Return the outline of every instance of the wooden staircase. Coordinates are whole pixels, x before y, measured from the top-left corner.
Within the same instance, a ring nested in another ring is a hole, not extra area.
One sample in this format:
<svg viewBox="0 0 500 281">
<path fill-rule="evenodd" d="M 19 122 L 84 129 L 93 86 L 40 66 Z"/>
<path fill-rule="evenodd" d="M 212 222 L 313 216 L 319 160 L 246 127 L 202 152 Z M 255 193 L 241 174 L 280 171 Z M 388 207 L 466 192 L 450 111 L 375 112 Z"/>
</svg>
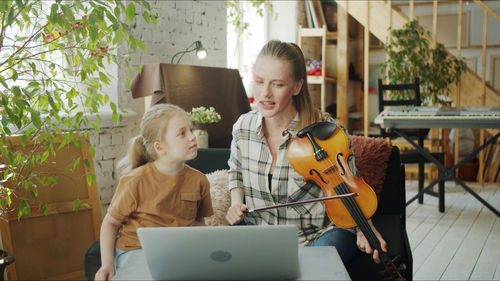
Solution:
<svg viewBox="0 0 500 281">
<path fill-rule="evenodd" d="M 339 8 L 339 13 L 347 12 L 363 26 L 365 27 L 364 74 L 364 133 L 367 137 L 369 124 L 368 115 L 368 82 L 369 46 L 369 32 L 381 41 L 386 42 L 390 35 L 392 29 L 401 29 L 408 21 L 413 20 L 414 0 L 408 0 L 409 10 L 409 18 L 397 8 L 393 6 L 391 0 L 350 1 L 342 0 L 336 0 Z M 469 68 L 462 74 L 460 84 L 450 86 L 450 94 L 449 98 L 458 106 L 500 106 L 500 91 L 494 89 L 490 84 L 486 82 L 486 55 L 487 19 L 488 15 L 493 16 L 496 20 L 500 21 L 500 15 L 495 12 L 480 0 L 472 0 L 473 4 L 477 5 L 483 9 L 483 17 L 482 72 L 481 77 Z M 438 0 L 433 1 L 434 10 L 433 21 L 434 29 L 433 38 L 428 38 L 430 42 L 436 42 Z M 457 24 L 457 38 L 461 38 L 461 17 L 463 0 L 459 0 L 452 4 L 458 6 L 458 16 L 460 24 Z M 479 162 L 479 174 L 478 181 L 483 184 L 483 179 L 482 175 L 485 164 L 484 151 L 480 153 Z M 486 130 L 490 135 L 494 135 L 499 131 L 492 129 L 481 130 L 480 137 L 480 145 L 484 142 Z M 457 42 L 457 57 L 461 57 L 461 42 Z M 458 155 L 458 136 L 456 142 L 455 155 Z M 446 1 L 449 6 L 452 1 Z M 432 135 L 437 137 L 437 131 Z M 455 157 L 455 163 L 457 163 L 457 157 Z"/>
<path fill-rule="evenodd" d="M 401 29 L 410 19 L 392 6 L 390 1 L 379 0 L 363 1 L 343 1 L 337 0 L 338 5 L 342 7 L 353 17 L 364 26 L 368 26 L 369 31 L 382 42 L 386 42 L 390 34 L 389 26 L 393 29 Z M 483 79 L 476 74 L 470 68 L 462 74 L 461 80 L 460 95 L 451 95 L 450 97 L 454 102 L 463 106 L 500 105 L 500 92 L 494 89 L 486 82 L 484 100 L 482 97 L 483 93 L 479 90 L 483 88 Z M 451 93 L 456 92 L 456 85 L 451 86 Z"/>
</svg>

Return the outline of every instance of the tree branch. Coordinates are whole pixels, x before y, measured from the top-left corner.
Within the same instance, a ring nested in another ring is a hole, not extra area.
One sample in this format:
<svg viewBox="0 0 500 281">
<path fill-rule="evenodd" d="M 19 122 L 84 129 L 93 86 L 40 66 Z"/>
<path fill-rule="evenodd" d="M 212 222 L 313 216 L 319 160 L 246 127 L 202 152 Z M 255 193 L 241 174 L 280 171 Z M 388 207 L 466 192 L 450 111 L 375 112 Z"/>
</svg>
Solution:
<svg viewBox="0 0 500 281">
<path fill-rule="evenodd" d="M 0 33 L 0 50 L 1 50 L 3 46 L 3 42 L 4 40 L 6 27 L 5 24 L 6 11 L 3 12 L 2 21 L 2 25 Z"/>
<path fill-rule="evenodd" d="M 6 30 L 5 19 L 7 11 L 6 10 L 3 14 L 2 21 L 2 27 L 0 35 L 0 51 L 2 48 Z M 21 12 L 26 8 L 27 2 L 24 2 L 22 7 L 19 10 L 14 17 L 14 19 L 18 17 Z"/>
</svg>

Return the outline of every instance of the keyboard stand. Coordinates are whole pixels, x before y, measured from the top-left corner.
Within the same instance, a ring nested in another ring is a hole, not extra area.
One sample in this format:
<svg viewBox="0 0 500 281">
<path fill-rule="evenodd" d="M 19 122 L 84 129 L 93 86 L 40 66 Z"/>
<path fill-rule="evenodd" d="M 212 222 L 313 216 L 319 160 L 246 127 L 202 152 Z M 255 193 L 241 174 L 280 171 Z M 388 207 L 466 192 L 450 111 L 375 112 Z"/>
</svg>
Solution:
<svg viewBox="0 0 500 281">
<path fill-rule="evenodd" d="M 469 161 L 490 144 L 495 141 L 500 137 L 500 132 L 488 140 L 482 145 L 469 154 L 469 155 L 453 166 L 445 166 L 435 159 L 431 154 L 416 143 L 401 131 L 395 128 L 389 129 L 392 130 L 411 144 L 419 153 L 438 167 L 438 179 L 435 180 L 426 187 L 419 191 L 418 194 L 413 197 L 406 202 L 407 206 L 426 192 L 431 192 L 430 189 L 435 185 L 442 180 L 453 180 L 461 186 L 468 192 L 481 202 L 485 206 L 497 215 L 497 217 L 500 217 L 500 212 L 476 193 L 462 181 L 456 177 L 456 171 L 460 166 Z M 445 202 L 444 193 L 444 187 L 440 186 L 439 195 L 439 211 L 444 213 L 444 200 Z"/>
</svg>

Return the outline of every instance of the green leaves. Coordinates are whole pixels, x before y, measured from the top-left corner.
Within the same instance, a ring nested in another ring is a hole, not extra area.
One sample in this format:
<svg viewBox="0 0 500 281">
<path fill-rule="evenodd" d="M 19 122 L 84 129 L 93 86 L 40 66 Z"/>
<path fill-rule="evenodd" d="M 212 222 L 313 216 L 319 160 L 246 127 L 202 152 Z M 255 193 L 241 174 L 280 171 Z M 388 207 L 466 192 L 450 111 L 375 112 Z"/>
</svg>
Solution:
<svg viewBox="0 0 500 281">
<path fill-rule="evenodd" d="M 384 73 L 390 84 L 412 83 L 415 77 L 420 78 L 422 100 L 424 104 L 428 104 L 432 102 L 441 103 L 445 101 L 445 97 L 449 94 L 448 86 L 453 83 L 458 83 L 462 74 L 465 69 L 465 61 L 457 59 L 448 53 L 442 44 L 438 44 L 436 48 L 432 48 L 429 40 L 430 36 L 429 32 L 424 31 L 419 25 L 417 21 L 408 22 L 402 29 L 392 31 L 392 36 L 390 41 L 386 43 L 385 48 L 387 55 L 387 59 L 385 63 L 380 65 L 382 73 Z M 404 91 L 393 91 L 390 96 L 395 99 L 408 99 L 412 93 Z"/>
<path fill-rule="evenodd" d="M 127 21 L 130 23 L 133 19 L 135 17 L 135 13 L 136 11 L 135 6 L 133 2 L 132 2 L 127 5 L 126 14 Z"/>
<path fill-rule="evenodd" d="M 109 105 L 113 111 L 113 120 L 118 121 L 120 118 L 118 106 L 110 102 L 109 96 L 101 90 L 104 84 L 109 84 L 111 80 L 106 64 L 117 63 L 125 50 L 138 48 L 145 50 L 144 43 L 131 34 L 130 24 L 136 16 L 136 11 L 141 7 L 141 15 L 148 22 L 156 22 L 157 15 L 153 12 L 148 2 L 143 0 L 127 1 L 104 0 L 68 1 L 0 0 L 0 10 L 4 15 L 4 20 L 0 22 L 0 30 L 5 31 L 0 38 L 0 157 L 5 165 L 0 171 L 4 177 L 0 179 L 0 213 L 10 211 L 11 196 L 15 196 L 19 188 L 28 190 L 18 210 L 19 217 L 31 214 L 32 205 L 47 211 L 45 205 L 33 204 L 33 199 L 38 196 L 38 188 L 56 183 L 33 180 L 41 177 L 31 172 L 35 166 L 50 160 L 52 155 L 69 144 L 78 144 L 77 132 L 91 125 L 96 131 L 100 130 L 100 121 L 90 123 L 88 116 L 98 114 L 99 109 Z M 34 144 L 33 148 L 15 151 L 7 136 L 19 134 L 22 147 Z M 56 135 L 64 133 L 69 137 L 61 143 L 56 139 Z M 78 163 L 76 159 L 69 167 L 74 168 Z"/>
</svg>

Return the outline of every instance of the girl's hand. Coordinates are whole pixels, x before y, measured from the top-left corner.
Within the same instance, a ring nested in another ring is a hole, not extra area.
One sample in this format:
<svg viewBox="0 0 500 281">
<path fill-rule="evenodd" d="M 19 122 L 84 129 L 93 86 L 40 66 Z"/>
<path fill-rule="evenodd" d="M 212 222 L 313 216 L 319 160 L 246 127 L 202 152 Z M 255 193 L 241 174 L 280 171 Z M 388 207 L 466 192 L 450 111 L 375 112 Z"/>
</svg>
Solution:
<svg viewBox="0 0 500 281">
<path fill-rule="evenodd" d="M 373 258 L 376 263 L 380 263 L 380 257 L 378 251 L 379 250 L 373 250 L 373 249 L 362 232 L 358 226 L 357 231 L 357 245 L 359 249 L 363 252 L 365 252 L 368 254 L 373 254 Z M 386 242 L 370 220 L 370 221 L 368 221 L 373 231 L 380 243 L 381 249 L 385 252 L 387 252 L 387 246 Z"/>
<path fill-rule="evenodd" d="M 114 266 L 113 264 L 109 264 L 107 265 L 103 265 L 96 273 L 94 280 L 111 280 L 113 277 L 115 273 Z"/>
<path fill-rule="evenodd" d="M 240 222 L 244 217 L 246 212 L 247 208 L 244 204 L 240 203 L 236 203 L 229 208 L 227 213 L 226 216 L 226 220 L 227 220 L 229 224 L 233 225 Z"/>
</svg>

